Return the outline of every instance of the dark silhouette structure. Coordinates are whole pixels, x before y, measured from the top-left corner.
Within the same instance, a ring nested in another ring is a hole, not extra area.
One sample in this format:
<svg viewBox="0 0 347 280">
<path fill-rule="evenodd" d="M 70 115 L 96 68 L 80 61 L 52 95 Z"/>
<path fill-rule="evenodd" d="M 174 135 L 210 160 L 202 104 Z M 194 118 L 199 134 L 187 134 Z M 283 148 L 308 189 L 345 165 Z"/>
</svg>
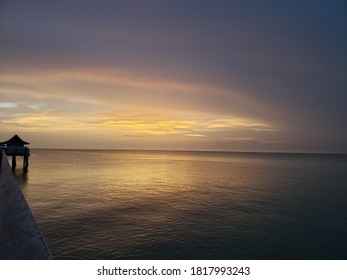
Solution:
<svg viewBox="0 0 347 280">
<path fill-rule="evenodd" d="M 23 162 L 23 168 L 26 172 L 27 171 L 29 164 L 30 149 L 26 146 L 24 145 L 29 145 L 29 143 L 25 141 L 22 140 L 18 135 L 14 135 L 12 138 L 6 141 L 0 143 L 4 148 L 4 150 L 7 156 L 12 156 L 12 169 L 15 170 L 17 164 L 16 163 L 16 156 L 22 156 L 24 157 Z"/>
</svg>

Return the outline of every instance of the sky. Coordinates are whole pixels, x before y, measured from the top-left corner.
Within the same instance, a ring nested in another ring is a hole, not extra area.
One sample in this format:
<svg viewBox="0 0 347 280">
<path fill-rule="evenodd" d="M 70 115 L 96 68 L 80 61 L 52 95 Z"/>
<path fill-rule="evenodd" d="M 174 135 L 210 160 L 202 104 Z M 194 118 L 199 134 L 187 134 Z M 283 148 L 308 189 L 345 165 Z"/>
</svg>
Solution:
<svg viewBox="0 0 347 280">
<path fill-rule="evenodd" d="M 240 1 L 210 0 L 124 1 L 92 0 L 0 0 L 0 141 L 4 141 L 17 134 L 35 148 L 130 149 L 207 150 L 218 151 L 250 151 L 347 153 L 347 3 L 343 0 Z"/>
</svg>

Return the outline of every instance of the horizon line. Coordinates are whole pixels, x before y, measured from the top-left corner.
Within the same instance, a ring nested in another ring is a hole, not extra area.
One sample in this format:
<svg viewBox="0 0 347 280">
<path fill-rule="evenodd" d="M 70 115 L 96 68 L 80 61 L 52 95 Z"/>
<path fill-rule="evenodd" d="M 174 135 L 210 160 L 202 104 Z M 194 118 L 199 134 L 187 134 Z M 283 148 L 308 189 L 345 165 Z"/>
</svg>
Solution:
<svg viewBox="0 0 347 280">
<path fill-rule="evenodd" d="M 196 152 L 219 153 L 237 153 L 241 154 L 243 153 L 266 154 L 293 154 L 314 155 L 346 155 L 347 157 L 347 152 L 318 152 L 308 151 L 304 152 L 300 151 L 239 151 L 217 150 L 200 150 L 178 149 L 128 149 L 100 148 L 42 148 L 34 147 L 30 149 L 37 150 L 60 150 L 83 151 L 128 151 L 151 152 Z"/>
</svg>

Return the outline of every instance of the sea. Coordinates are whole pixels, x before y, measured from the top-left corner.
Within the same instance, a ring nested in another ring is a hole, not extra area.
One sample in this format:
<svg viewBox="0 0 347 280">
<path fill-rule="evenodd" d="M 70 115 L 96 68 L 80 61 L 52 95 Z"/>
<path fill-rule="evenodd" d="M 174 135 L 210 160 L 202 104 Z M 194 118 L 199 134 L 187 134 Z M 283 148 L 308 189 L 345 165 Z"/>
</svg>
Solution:
<svg viewBox="0 0 347 280">
<path fill-rule="evenodd" d="M 22 171 L 19 160 L 15 176 L 50 249 L 54 259 L 71 259 L 178 260 L 223 260 L 291 260 L 322 259 L 326 260 L 347 259 L 347 155 L 327 154 L 253 153 L 161 151 L 50 150 L 32 149 L 28 173 Z"/>
</svg>

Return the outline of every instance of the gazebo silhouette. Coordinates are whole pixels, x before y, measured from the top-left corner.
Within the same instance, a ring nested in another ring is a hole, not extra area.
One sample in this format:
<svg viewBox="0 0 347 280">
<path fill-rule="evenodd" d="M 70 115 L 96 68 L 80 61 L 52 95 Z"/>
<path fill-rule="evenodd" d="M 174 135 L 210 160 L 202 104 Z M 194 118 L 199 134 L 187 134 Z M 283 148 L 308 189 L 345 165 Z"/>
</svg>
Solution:
<svg viewBox="0 0 347 280">
<path fill-rule="evenodd" d="M 18 135 L 14 135 L 12 138 L 6 141 L 0 143 L 0 144 L 4 146 L 4 150 L 7 156 L 12 156 L 12 169 L 15 170 L 16 166 L 16 156 L 24 156 L 23 165 L 24 170 L 27 170 L 29 163 L 30 149 L 26 146 L 24 145 L 29 145 L 29 143 L 25 141 L 22 140 Z"/>
</svg>

